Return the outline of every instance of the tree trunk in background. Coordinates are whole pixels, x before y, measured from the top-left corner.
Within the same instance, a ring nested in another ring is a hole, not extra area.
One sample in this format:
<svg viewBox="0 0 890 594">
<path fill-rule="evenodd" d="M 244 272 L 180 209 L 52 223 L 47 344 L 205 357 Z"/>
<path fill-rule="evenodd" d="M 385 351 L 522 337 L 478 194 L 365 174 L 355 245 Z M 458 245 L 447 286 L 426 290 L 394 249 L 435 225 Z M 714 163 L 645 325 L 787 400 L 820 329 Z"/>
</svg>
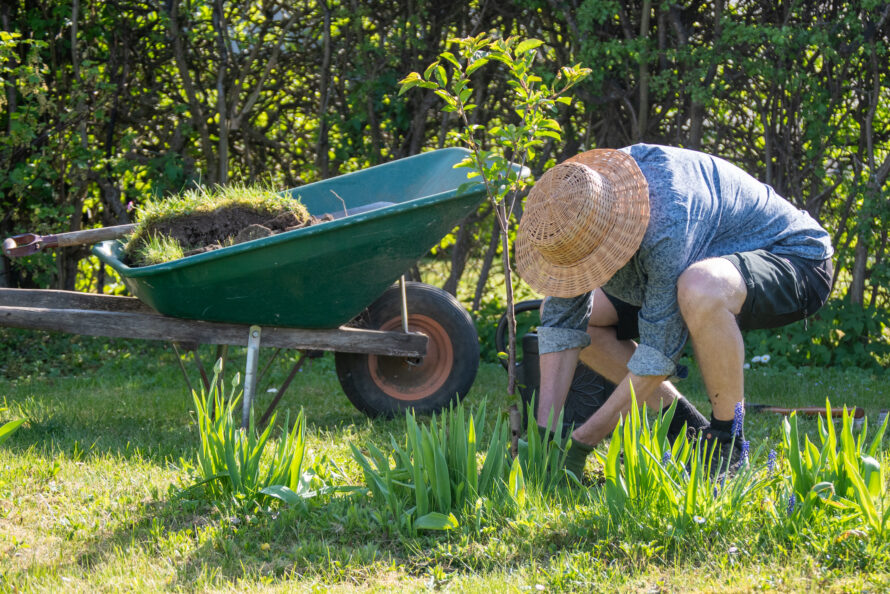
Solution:
<svg viewBox="0 0 890 594">
<path fill-rule="evenodd" d="M 649 100 L 649 66 L 648 61 L 649 53 L 646 47 L 649 36 L 649 27 L 651 8 L 651 0 L 643 0 L 640 25 L 639 40 L 642 48 L 640 53 L 639 74 L 639 90 L 638 121 L 636 137 L 638 142 L 641 142 L 647 134 L 648 128 Z"/>
<path fill-rule="evenodd" d="M 322 179 L 329 177 L 329 151 L 328 108 L 330 88 L 331 69 L 331 12 L 326 0 L 319 0 L 319 6 L 323 12 L 322 51 L 322 56 L 319 73 L 318 139 L 316 153 L 317 176 Z"/>
<path fill-rule="evenodd" d="M 228 57 L 229 53 L 225 37 L 225 30 L 227 26 L 221 0 L 215 0 L 212 13 L 213 28 L 216 34 L 217 46 L 216 102 L 218 121 L 218 143 L 217 162 L 218 160 L 216 183 L 221 184 L 226 184 L 228 180 L 229 144 L 229 119 L 226 96 L 226 72 L 229 62 Z"/>
<path fill-rule="evenodd" d="M 860 306 L 864 304 L 865 282 L 868 253 L 865 239 L 861 234 L 857 238 L 857 243 L 854 250 L 854 261 L 851 273 L 852 277 L 848 295 L 851 302 Z"/>
<path fill-rule="evenodd" d="M 829 227 L 837 250 L 837 270 L 845 291 L 881 306 L 890 302 L 886 247 L 890 216 L 886 175 L 880 174 L 890 141 L 890 112 L 886 109 L 890 68 L 890 2 L 780 3 L 752 0 L 687 3 L 655 1 L 547 0 L 543 2 L 455 3 L 420 0 L 400 4 L 378 0 L 311 0 L 295 3 L 252 3 L 246 0 L 166 0 L 162 3 L 31 0 L 0 3 L 0 27 L 23 37 L 5 41 L 0 50 L 0 232 L 50 232 L 126 221 L 126 202 L 173 194 L 195 183 L 267 181 L 283 189 L 448 145 L 454 122 L 435 95 L 418 88 L 400 96 L 398 81 L 413 71 L 421 72 L 445 50 L 449 39 L 489 31 L 546 41 L 534 67 L 549 73 L 566 64 L 593 67 L 593 74 L 572 92 L 577 104 L 554 115 L 565 132 L 565 143 L 543 145 L 529 164 L 535 174 L 581 149 L 625 146 L 638 140 L 696 148 L 723 157 L 766 182 Z M 514 117 L 506 77 L 494 64 L 475 72 L 472 121 L 482 126 L 509 125 Z M 453 289 L 468 277 L 465 254 L 481 253 L 482 275 L 473 306 L 478 308 L 491 286 L 489 274 L 498 246 L 487 246 L 488 222 L 464 229 L 453 250 L 438 257 L 453 260 L 447 286 Z M 56 262 L 24 265 L 10 261 L 6 279 L 11 285 L 36 286 L 59 273 Z M 84 198 L 80 216 L 72 216 L 73 200 L 73 195 Z"/>
<path fill-rule="evenodd" d="M 457 288 L 464 271 L 470 251 L 472 243 L 472 239 L 471 223 L 466 220 L 459 226 L 454 245 L 451 248 L 451 269 L 449 275 L 443 284 L 442 289 L 455 296 L 457 295 Z"/>
</svg>

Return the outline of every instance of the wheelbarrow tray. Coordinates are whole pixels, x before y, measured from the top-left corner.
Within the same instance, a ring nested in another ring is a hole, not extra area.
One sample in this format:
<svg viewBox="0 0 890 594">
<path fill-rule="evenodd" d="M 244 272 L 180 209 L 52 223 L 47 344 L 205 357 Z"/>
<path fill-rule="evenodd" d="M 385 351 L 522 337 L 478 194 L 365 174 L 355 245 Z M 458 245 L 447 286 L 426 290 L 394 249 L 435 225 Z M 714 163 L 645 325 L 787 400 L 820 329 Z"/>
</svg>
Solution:
<svg viewBox="0 0 890 594">
<path fill-rule="evenodd" d="M 306 328 L 335 328 L 354 318 L 480 204 L 485 189 L 478 183 L 460 193 L 458 189 L 468 181 L 467 169 L 453 167 L 470 153 L 461 148 L 448 148 L 417 155 L 289 190 L 290 194 L 304 204 L 311 214 L 338 213 L 380 203 L 392 203 L 377 209 L 157 265 L 133 268 L 122 263 L 123 245 L 120 241 L 105 241 L 93 247 L 93 253 L 119 273 L 131 294 L 164 315 L 197 320 Z"/>
</svg>

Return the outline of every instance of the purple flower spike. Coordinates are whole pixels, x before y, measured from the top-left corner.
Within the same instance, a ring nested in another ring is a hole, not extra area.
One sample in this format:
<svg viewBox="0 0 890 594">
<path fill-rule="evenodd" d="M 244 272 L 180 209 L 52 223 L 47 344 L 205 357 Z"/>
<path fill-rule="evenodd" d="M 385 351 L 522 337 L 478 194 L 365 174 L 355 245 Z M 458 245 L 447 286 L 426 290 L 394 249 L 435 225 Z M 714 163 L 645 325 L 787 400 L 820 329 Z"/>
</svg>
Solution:
<svg viewBox="0 0 890 594">
<path fill-rule="evenodd" d="M 743 464 L 747 464 L 749 455 L 750 443 L 748 440 L 743 440 L 741 444 L 741 460 Z"/>
<path fill-rule="evenodd" d="M 744 406 L 742 402 L 740 402 L 735 405 L 735 409 L 733 422 L 732 427 L 732 435 L 737 436 L 741 434 L 743 425 L 744 417 Z"/>
<path fill-rule="evenodd" d="M 666 465 L 670 462 L 671 458 L 671 452 L 670 450 L 666 450 L 663 454 L 662 461 L 662 465 Z"/>
<path fill-rule="evenodd" d="M 791 494 L 788 501 L 787 514 L 790 515 L 793 513 L 796 505 L 796 496 L 795 494 Z"/>
<path fill-rule="evenodd" d="M 773 472 L 777 458 L 777 453 L 775 449 L 771 450 L 770 449 L 767 465 L 768 472 L 771 473 Z"/>
</svg>

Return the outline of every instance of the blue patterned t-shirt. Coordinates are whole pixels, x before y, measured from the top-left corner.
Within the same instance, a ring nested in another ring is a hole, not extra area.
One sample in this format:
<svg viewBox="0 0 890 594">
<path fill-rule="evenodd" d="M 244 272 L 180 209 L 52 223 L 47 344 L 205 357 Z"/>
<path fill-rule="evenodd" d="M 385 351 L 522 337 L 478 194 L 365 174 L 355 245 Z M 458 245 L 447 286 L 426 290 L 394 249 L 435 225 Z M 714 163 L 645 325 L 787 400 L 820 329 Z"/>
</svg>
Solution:
<svg viewBox="0 0 890 594">
<path fill-rule="evenodd" d="M 688 336 L 678 305 L 676 284 L 680 274 L 692 264 L 703 259 L 762 249 L 781 255 L 789 255 L 819 261 L 831 256 L 833 252 L 827 232 L 806 212 L 795 207 L 772 189 L 726 161 L 697 151 L 654 145 L 640 144 L 621 149 L 635 159 L 649 184 L 650 221 L 637 253 L 602 288 L 606 293 L 630 304 L 639 306 L 639 344 L 627 367 L 637 375 L 672 375 Z M 547 297 L 542 308 L 538 331 L 540 352 L 545 353 L 587 346 L 589 339 L 586 330 L 592 304 L 592 293 L 571 298 Z"/>
</svg>

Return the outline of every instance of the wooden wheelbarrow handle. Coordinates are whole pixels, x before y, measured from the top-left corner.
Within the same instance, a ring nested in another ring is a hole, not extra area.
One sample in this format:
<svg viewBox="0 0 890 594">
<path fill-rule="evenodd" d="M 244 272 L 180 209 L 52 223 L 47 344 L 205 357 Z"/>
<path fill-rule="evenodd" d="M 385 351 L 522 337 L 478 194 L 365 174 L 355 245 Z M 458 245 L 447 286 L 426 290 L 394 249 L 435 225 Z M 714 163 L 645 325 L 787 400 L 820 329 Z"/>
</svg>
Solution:
<svg viewBox="0 0 890 594">
<path fill-rule="evenodd" d="M 749 411 L 769 412 L 786 415 L 795 412 L 801 415 L 813 416 L 818 415 L 825 415 L 826 411 L 826 407 L 813 406 L 799 407 L 781 407 L 762 404 L 754 404 L 746 403 L 745 408 Z M 854 418 L 859 419 L 865 416 L 865 410 L 859 407 L 846 408 Z M 832 417 L 843 417 L 843 407 L 834 407 L 829 410 Z"/>
<path fill-rule="evenodd" d="M 27 233 L 10 237 L 4 240 L 2 248 L 5 255 L 10 258 L 20 257 L 33 254 L 47 248 L 64 247 L 97 243 L 101 241 L 120 238 L 132 232 L 136 226 L 132 224 L 123 225 L 83 230 L 42 236 L 32 233 Z"/>
</svg>

